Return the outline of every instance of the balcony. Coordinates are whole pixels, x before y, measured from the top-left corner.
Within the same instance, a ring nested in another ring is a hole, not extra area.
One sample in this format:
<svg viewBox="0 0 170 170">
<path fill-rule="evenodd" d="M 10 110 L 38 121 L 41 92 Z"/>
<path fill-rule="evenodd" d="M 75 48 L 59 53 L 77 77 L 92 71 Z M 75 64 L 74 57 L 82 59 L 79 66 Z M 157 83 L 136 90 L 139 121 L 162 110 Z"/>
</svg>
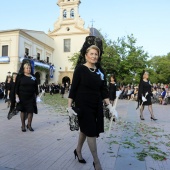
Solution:
<svg viewBox="0 0 170 170">
<path fill-rule="evenodd" d="M 0 59 L 0 64 L 6 64 L 7 62 L 7 65 L 10 61 L 10 57 L 6 56 L 1 56 Z"/>
<path fill-rule="evenodd" d="M 45 69 L 48 69 L 49 71 L 50 67 L 50 63 L 46 63 L 35 59 L 33 59 L 35 68 L 36 66 L 41 67 Z M 23 59 L 29 59 L 30 61 L 30 58 L 26 58 L 22 57 L 20 59 L 20 63 L 22 63 Z M 53 65 L 53 69 L 55 72 L 55 68 Z"/>
</svg>

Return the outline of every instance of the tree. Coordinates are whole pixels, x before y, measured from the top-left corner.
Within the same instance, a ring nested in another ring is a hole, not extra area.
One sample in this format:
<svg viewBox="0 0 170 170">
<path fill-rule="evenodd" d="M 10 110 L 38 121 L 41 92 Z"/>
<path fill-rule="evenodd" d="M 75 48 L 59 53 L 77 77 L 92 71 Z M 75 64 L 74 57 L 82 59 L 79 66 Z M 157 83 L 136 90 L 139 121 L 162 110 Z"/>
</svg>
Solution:
<svg viewBox="0 0 170 170">
<path fill-rule="evenodd" d="M 106 74 L 118 74 L 117 72 L 120 62 L 120 58 L 117 54 L 115 49 L 114 46 L 113 42 L 111 40 L 107 40 L 105 37 L 103 40 L 103 44 L 104 54 L 102 55 L 102 59 L 101 61 L 103 69 L 104 69 Z"/>
<path fill-rule="evenodd" d="M 74 53 L 73 56 L 69 57 L 69 61 L 72 62 L 72 69 L 74 69 L 76 65 L 78 58 L 80 54 L 81 53 Z"/>
<path fill-rule="evenodd" d="M 170 53 L 166 54 L 168 55 L 162 56 L 155 56 L 150 60 L 149 61 L 150 71 L 151 73 L 150 78 L 151 82 L 156 83 L 169 83 L 170 81 Z"/>
<path fill-rule="evenodd" d="M 118 78 L 121 83 L 124 84 L 138 83 L 140 78 L 140 73 L 145 69 L 148 67 L 147 59 L 149 58 L 148 54 L 140 47 L 136 46 L 136 44 L 137 40 L 134 37 L 132 33 L 130 36 L 119 38 L 114 42 L 114 46 L 116 50 L 117 55 L 120 57 L 120 63 L 118 69 Z"/>
</svg>

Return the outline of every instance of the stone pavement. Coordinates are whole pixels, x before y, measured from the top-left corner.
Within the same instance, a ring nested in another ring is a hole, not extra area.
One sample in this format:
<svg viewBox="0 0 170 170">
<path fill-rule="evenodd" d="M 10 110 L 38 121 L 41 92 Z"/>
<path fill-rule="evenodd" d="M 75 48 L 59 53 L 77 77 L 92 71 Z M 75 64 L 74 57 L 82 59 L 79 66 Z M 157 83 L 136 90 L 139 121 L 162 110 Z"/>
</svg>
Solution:
<svg viewBox="0 0 170 170">
<path fill-rule="evenodd" d="M 73 152 L 76 146 L 78 134 L 78 132 L 70 132 L 68 124 L 68 116 L 64 116 L 57 113 L 50 107 L 42 103 L 38 104 L 39 114 L 34 116 L 33 123 L 34 132 L 27 131 L 26 133 L 21 132 L 21 124 L 19 115 L 14 116 L 11 120 L 7 120 L 6 116 L 8 111 L 4 102 L 5 101 L 0 100 L 0 170 L 81 170 L 92 170 L 94 169 L 92 165 L 93 160 L 86 142 L 83 148 L 83 156 L 87 162 L 85 165 L 80 164 L 74 157 Z M 149 112 L 146 108 L 145 113 L 145 121 L 141 121 L 139 118 L 139 110 L 136 112 L 136 107 L 137 103 L 133 101 L 119 100 L 117 110 L 121 118 L 119 123 L 113 124 L 111 133 L 111 137 L 107 137 L 107 132 L 109 124 L 107 120 L 105 125 L 106 132 L 97 139 L 99 157 L 103 168 L 103 170 L 170 170 L 170 163 L 169 156 L 167 156 L 167 160 L 163 161 L 156 161 L 150 157 L 146 157 L 144 161 L 140 161 L 136 158 L 135 153 L 143 148 L 138 147 L 134 148 L 125 146 L 122 142 L 130 139 L 137 145 L 136 139 L 142 141 L 141 136 L 137 136 L 133 137 L 133 128 L 137 128 L 134 126 L 147 126 L 159 128 L 165 130 L 162 133 L 170 134 L 170 105 L 164 106 L 157 104 L 153 105 L 155 116 L 159 120 L 155 122 L 150 120 Z M 149 139 L 152 144 L 155 140 L 167 142 L 167 139 L 155 134 L 156 138 L 152 137 Z M 168 147 L 164 147 L 164 145 L 160 145 L 161 149 L 166 152 L 169 150 Z"/>
</svg>

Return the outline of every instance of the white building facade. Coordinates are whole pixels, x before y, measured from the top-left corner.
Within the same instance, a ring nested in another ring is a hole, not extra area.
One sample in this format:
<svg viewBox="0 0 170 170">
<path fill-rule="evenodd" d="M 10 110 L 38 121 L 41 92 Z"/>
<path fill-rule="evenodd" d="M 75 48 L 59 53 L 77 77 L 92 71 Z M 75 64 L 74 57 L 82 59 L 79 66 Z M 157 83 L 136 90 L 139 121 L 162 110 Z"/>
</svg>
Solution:
<svg viewBox="0 0 170 170">
<path fill-rule="evenodd" d="M 12 30 L 0 31 L 0 70 L 3 70 L 3 72 L 0 72 L 0 82 L 4 82 L 7 74 L 7 72 L 18 72 L 19 69 L 23 58 L 24 58 L 25 55 L 33 57 L 39 64 L 42 59 L 43 63 L 45 60 L 46 62 L 47 63 L 53 62 L 54 46 L 54 40 L 43 32 L 26 30 L 16 29 L 18 30 Z M 48 74 L 48 69 L 40 69 L 40 67 L 35 67 L 35 72 L 39 77 L 41 81 L 40 83 L 42 83 L 47 78 L 46 74 Z M 38 37 L 43 37 L 44 40 L 43 40 Z M 48 68 L 48 64 L 45 65 L 47 65 Z"/>
</svg>

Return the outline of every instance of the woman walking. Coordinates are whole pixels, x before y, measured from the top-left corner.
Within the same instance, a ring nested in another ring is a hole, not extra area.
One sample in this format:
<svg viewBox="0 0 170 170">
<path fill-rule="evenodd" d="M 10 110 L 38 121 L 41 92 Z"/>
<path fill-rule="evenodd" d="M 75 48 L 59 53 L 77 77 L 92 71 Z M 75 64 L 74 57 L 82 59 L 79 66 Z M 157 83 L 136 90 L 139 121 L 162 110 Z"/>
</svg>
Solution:
<svg viewBox="0 0 170 170">
<path fill-rule="evenodd" d="M 9 93 L 11 80 L 11 76 L 7 76 L 7 78 L 5 84 L 5 104 L 7 101 L 7 108 L 11 107 L 10 106 L 10 100 Z"/>
<path fill-rule="evenodd" d="M 12 77 L 9 88 L 8 92 L 10 100 L 11 103 L 9 112 L 7 118 L 9 119 L 13 118 L 11 117 L 17 113 L 14 113 L 15 105 L 16 104 L 15 97 L 15 85 L 17 73 L 13 72 L 15 73 L 12 73 Z"/>
<path fill-rule="evenodd" d="M 151 96 L 153 96 L 151 89 L 151 87 L 150 83 L 148 79 L 149 79 L 149 73 L 145 71 L 143 71 L 140 82 L 139 86 L 138 97 L 138 105 L 137 109 L 138 108 L 140 104 L 140 118 L 141 120 L 145 120 L 143 116 L 144 107 L 147 106 L 148 106 L 149 111 L 151 115 L 151 120 L 155 120 L 154 121 L 158 119 L 155 119 L 153 112 L 152 104 L 151 100 Z"/>
<path fill-rule="evenodd" d="M 25 123 L 25 114 L 23 113 L 27 113 L 28 115 L 28 120 L 27 129 L 31 130 L 29 131 L 34 131 L 31 125 L 32 125 L 33 113 L 37 114 L 37 111 L 36 98 L 38 95 L 38 85 L 36 79 L 33 75 L 31 69 L 31 65 L 29 61 L 30 60 L 27 60 L 22 63 L 19 74 L 17 77 L 15 92 L 16 94 L 16 102 L 20 103 L 19 104 L 19 106 L 18 110 L 21 111 L 21 120 L 22 126 L 21 128 L 22 132 L 26 132 Z"/>
<path fill-rule="evenodd" d="M 109 96 L 110 102 L 112 105 L 113 107 L 114 101 L 116 98 L 116 90 L 117 88 L 116 83 L 115 76 L 112 75 L 110 78 L 109 89 Z"/>
<path fill-rule="evenodd" d="M 61 89 L 61 97 L 64 98 L 65 90 L 64 82 L 63 84 L 62 82 Z"/>
<path fill-rule="evenodd" d="M 80 130 L 77 148 L 74 150 L 75 158 L 77 157 L 80 163 L 87 163 L 83 158 L 82 153 L 82 148 L 85 140 L 87 137 L 87 142 L 94 160 L 93 165 L 96 170 L 102 170 L 102 168 L 98 157 L 97 150 L 96 138 L 99 137 L 100 133 L 104 132 L 103 109 L 103 99 L 105 102 L 110 112 L 113 113 L 111 104 L 110 104 L 108 92 L 106 79 L 102 68 L 100 64 L 101 58 L 103 51 L 102 44 L 102 40 L 96 37 L 92 36 L 88 36 L 80 52 L 81 52 L 74 73 L 71 87 L 69 95 L 68 108 L 69 116 L 73 116 L 73 114 L 76 114 L 72 108 L 73 101 L 75 102 L 75 106 L 79 111 L 78 115 Z"/>
</svg>

